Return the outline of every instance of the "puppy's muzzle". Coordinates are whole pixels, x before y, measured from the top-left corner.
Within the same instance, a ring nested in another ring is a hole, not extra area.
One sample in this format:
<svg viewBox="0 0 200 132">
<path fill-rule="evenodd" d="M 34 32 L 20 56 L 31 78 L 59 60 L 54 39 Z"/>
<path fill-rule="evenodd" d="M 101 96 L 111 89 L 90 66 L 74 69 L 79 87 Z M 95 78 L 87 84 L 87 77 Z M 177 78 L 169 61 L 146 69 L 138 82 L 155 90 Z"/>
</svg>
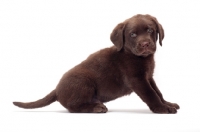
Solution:
<svg viewBox="0 0 200 132">
<path fill-rule="evenodd" d="M 150 42 L 146 41 L 141 42 L 139 44 L 140 48 L 142 48 L 146 49 L 150 46 Z"/>
</svg>

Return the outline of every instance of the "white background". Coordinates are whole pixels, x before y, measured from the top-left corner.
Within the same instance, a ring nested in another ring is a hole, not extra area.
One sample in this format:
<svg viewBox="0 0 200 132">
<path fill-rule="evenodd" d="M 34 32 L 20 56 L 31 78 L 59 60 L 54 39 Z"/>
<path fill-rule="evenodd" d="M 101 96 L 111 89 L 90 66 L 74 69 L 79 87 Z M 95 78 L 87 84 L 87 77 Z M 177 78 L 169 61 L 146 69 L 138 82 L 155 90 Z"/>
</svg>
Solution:
<svg viewBox="0 0 200 132">
<path fill-rule="evenodd" d="M 200 70 L 200 39 L 200 1 L 196 0 L 150 0 L 146 1 L 142 0 L 84 0 L 19 0 L 15 1 L 9 0 L 0 0 L 0 112 L 0 131 L 5 132 L 19 131 L 24 132 L 35 131 L 33 132 L 58 131 L 60 132 L 67 131 L 71 132 L 76 131 L 138 131 L 170 132 L 177 131 L 183 131 L 187 132 L 200 131 L 200 117 L 199 110 L 200 101 L 199 94 L 200 82 L 199 78 Z M 26 110 L 18 108 L 12 105 L 12 101 L 34 101 L 43 97 L 54 89 L 62 75 L 71 68 L 82 61 L 90 54 L 103 48 L 112 46 L 110 39 L 110 34 L 115 25 L 136 14 L 150 14 L 157 17 L 158 21 L 162 24 L 165 31 L 165 36 L 162 47 L 158 46 L 155 58 L 156 60 L 156 67 L 154 77 L 158 85 L 166 100 L 178 103 L 181 108 L 177 114 L 172 115 L 164 114 L 153 114 L 135 93 L 128 96 L 106 103 L 109 110 L 107 114 L 74 114 L 70 113 L 66 110 L 57 102 L 43 108 L 31 110 Z"/>
</svg>

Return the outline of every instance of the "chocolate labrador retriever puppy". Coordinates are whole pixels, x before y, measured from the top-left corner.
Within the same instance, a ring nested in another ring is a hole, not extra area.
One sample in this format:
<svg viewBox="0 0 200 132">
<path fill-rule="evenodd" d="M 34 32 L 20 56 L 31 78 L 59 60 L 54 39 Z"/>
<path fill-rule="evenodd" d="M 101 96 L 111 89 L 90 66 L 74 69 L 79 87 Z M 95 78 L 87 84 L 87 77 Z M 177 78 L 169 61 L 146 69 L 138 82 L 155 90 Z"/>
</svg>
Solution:
<svg viewBox="0 0 200 132">
<path fill-rule="evenodd" d="M 55 101 L 58 101 L 71 112 L 80 112 L 103 113 L 109 111 L 103 103 L 110 101 L 123 96 L 128 95 L 134 92 L 146 103 L 152 112 L 159 113 L 176 113 L 179 108 L 178 104 L 172 103 L 165 101 L 153 78 L 154 66 L 154 54 L 156 50 L 156 42 L 159 35 L 159 42 L 161 46 L 164 35 L 164 31 L 162 27 L 158 22 L 156 18 L 149 15 L 136 15 L 117 25 L 111 34 L 110 38 L 114 45 L 114 46 L 99 51 L 89 56 L 87 59 L 64 74 L 57 86 L 58 87 L 45 97 L 34 102 L 25 103 L 17 102 L 12 102 L 17 106 L 24 108 L 36 108 L 43 107 L 50 104 Z"/>
</svg>

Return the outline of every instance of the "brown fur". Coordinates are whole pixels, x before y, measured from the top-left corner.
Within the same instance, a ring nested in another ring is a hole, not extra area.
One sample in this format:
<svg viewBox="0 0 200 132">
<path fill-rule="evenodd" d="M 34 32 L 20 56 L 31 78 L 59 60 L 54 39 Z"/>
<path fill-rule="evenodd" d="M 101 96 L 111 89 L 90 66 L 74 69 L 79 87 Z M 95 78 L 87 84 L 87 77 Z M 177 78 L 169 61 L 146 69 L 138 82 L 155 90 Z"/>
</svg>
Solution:
<svg viewBox="0 0 200 132">
<path fill-rule="evenodd" d="M 24 108 L 37 108 L 45 106 L 55 101 L 59 101 L 63 106 L 71 112 L 85 112 L 102 113 L 107 112 L 107 107 L 102 103 L 110 101 L 125 95 L 128 95 L 134 92 L 149 106 L 150 110 L 156 113 L 176 113 L 179 108 L 177 104 L 168 102 L 164 100 L 162 95 L 155 83 L 153 77 L 154 65 L 154 54 L 156 50 L 156 43 L 159 34 L 159 42 L 161 46 L 164 35 L 164 31 L 162 27 L 155 18 L 149 15 L 136 15 L 117 25 L 111 34 L 111 40 L 115 46 L 101 50 L 91 55 L 84 61 L 67 72 L 61 79 L 55 90 L 45 97 L 37 101 L 28 103 L 14 102 L 14 105 Z"/>
</svg>

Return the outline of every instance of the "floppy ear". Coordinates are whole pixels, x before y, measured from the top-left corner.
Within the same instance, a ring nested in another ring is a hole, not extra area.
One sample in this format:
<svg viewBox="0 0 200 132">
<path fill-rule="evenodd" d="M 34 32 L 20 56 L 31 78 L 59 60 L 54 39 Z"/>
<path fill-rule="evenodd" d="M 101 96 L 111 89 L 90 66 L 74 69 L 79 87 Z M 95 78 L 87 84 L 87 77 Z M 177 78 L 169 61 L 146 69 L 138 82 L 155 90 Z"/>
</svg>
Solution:
<svg viewBox="0 0 200 132">
<path fill-rule="evenodd" d="M 123 23 L 121 23 L 117 25 L 112 32 L 110 36 L 110 39 L 115 46 L 116 46 L 118 51 L 119 51 L 123 48 L 124 42 L 124 30 L 125 24 Z"/>
<path fill-rule="evenodd" d="M 164 38 L 164 30 L 162 26 L 157 20 L 155 17 L 152 17 L 154 22 L 156 23 L 157 28 L 157 32 L 159 35 L 159 42 L 162 47 L 162 41 Z"/>
<path fill-rule="evenodd" d="M 164 30 L 161 24 L 158 23 L 158 28 L 159 38 L 159 42 L 162 47 L 162 41 L 164 38 Z"/>
</svg>

